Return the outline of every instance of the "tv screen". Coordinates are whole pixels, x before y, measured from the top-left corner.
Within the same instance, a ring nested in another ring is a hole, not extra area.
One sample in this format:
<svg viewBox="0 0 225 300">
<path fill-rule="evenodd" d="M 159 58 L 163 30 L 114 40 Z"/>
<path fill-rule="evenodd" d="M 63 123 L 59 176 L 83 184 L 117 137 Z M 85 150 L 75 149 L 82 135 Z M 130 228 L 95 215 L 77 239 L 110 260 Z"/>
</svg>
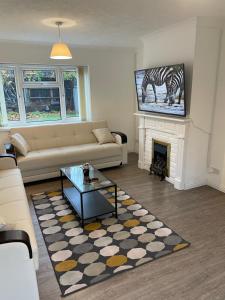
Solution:
<svg viewBox="0 0 225 300">
<path fill-rule="evenodd" d="M 139 111 L 145 111 L 149 112 L 166 114 L 180 116 L 185 116 L 186 114 L 185 96 L 184 89 L 184 64 L 176 64 L 178 65 L 173 65 L 140 70 L 135 71 L 135 78 L 137 95 L 138 107 Z"/>
</svg>

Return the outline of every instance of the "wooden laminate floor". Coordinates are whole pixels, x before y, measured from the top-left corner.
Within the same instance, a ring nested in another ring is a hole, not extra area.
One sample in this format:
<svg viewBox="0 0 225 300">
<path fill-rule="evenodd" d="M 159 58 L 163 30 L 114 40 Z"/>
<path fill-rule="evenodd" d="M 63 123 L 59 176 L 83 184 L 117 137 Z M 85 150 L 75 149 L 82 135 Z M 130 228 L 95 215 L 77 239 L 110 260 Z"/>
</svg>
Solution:
<svg viewBox="0 0 225 300">
<path fill-rule="evenodd" d="M 87 288 L 66 297 L 65 300 L 134 300 L 138 299 L 143 300 L 167 300 L 200 299 L 225 300 L 225 194 L 206 186 L 186 191 L 175 190 L 172 185 L 166 182 L 160 182 L 158 178 L 150 177 L 146 171 L 137 168 L 137 154 L 129 154 L 129 165 L 119 168 L 105 169 L 104 174 L 117 182 L 119 186 L 167 224 L 184 238 L 191 242 L 191 246 L 186 249 L 113 277 L 103 282 Z M 40 267 L 38 274 L 38 281 L 41 300 L 61 300 L 60 292 L 35 215 L 32 205 L 30 205 L 39 247 Z M 55 180 L 25 186 L 28 196 L 33 193 L 44 191 L 51 191 L 60 188 L 59 180 Z"/>
</svg>

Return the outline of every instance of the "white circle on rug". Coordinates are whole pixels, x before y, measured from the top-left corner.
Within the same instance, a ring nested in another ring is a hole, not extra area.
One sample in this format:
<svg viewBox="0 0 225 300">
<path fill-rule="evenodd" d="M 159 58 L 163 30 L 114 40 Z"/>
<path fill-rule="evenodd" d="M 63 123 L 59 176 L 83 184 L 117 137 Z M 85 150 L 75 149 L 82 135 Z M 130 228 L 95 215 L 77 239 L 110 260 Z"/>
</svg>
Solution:
<svg viewBox="0 0 225 300">
<path fill-rule="evenodd" d="M 33 194 L 33 196 L 37 196 L 45 194 L 45 192 L 41 192 Z"/>
<path fill-rule="evenodd" d="M 57 261 L 64 261 L 70 257 L 72 256 L 72 251 L 68 250 L 61 250 L 55 253 L 51 256 L 51 259 L 56 262 Z"/>
<path fill-rule="evenodd" d="M 104 225 L 108 225 L 106 226 L 112 225 L 118 222 L 119 221 L 115 218 L 107 218 L 103 220 L 102 223 Z"/>
<path fill-rule="evenodd" d="M 122 271 L 125 270 L 131 269 L 134 267 L 130 265 L 122 265 L 124 266 L 120 266 L 116 268 L 113 272 L 113 273 L 117 273 Z"/>
<path fill-rule="evenodd" d="M 65 209 L 66 209 L 70 206 L 67 204 L 63 204 L 61 205 L 55 206 L 54 209 L 55 211 L 59 211 Z"/>
<path fill-rule="evenodd" d="M 121 231 L 113 234 L 113 239 L 117 240 L 118 241 L 126 239 L 130 237 L 131 236 L 130 232 L 126 231 Z"/>
<path fill-rule="evenodd" d="M 142 206 L 139 204 L 134 204 L 129 206 L 128 205 L 127 209 L 132 211 L 140 209 Z"/>
<path fill-rule="evenodd" d="M 146 249 L 151 252 L 157 252 L 161 251 L 165 248 L 165 244 L 161 242 L 157 241 L 153 242 L 155 241 L 151 242 L 148 244 L 147 243 Z"/>
<path fill-rule="evenodd" d="M 111 181 L 107 180 L 105 181 L 100 182 L 100 185 L 104 186 L 107 185 L 111 184 Z"/>
<path fill-rule="evenodd" d="M 102 237 L 106 235 L 107 231 L 103 229 L 98 229 L 100 230 L 95 230 L 90 233 L 89 236 L 90 238 L 94 239 Z"/>
<path fill-rule="evenodd" d="M 147 222 L 145 223 L 151 222 L 155 220 L 155 216 L 151 215 L 144 215 L 146 216 L 142 216 L 140 219 L 141 222 Z"/>
<path fill-rule="evenodd" d="M 125 195 L 125 192 L 123 191 L 118 191 L 117 194 L 117 196 L 121 196 Z M 115 196 L 115 192 L 113 192 L 112 195 Z"/>
<path fill-rule="evenodd" d="M 129 195 L 120 195 L 122 196 L 118 196 L 117 199 L 119 201 L 127 200 L 131 198 L 130 197 Z"/>
<path fill-rule="evenodd" d="M 133 215 L 136 216 L 140 217 L 145 215 L 149 213 L 148 212 L 146 209 L 140 209 L 135 211 L 134 210 Z"/>
<path fill-rule="evenodd" d="M 51 204 L 47 203 L 45 204 L 35 205 L 35 208 L 40 210 L 45 209 L 51 206 Z"/>
<path fill-rule="evenodd" d="M 118 208 L 117 212 L 119 215 L 127 212 L 127 209 L 123 208 Z"/>
<path fill-rule="evenodd" d="M 111 233 L 120 231 L 124 228 L 123 225 L 119 224 L 116 224 L 109 226 L 107 229 L 108 232 L 112 232 Z"/>
<path fill-rule="evenodd" d="M 117 203 L 117 208 L 119 208 L 123 205 L 121 203 Z M 115 207 L 115 203 L 111 203 L 112 206 Z"/>
<path fill-rule="evenodd" d="M 71 229 L 78 226 L 79 224 L 79 222 L 77 221 L 69 221 L 71 222 L 67 222 L 62 225 L 62 228 L 65 229 Z"/>
<path fill-rule="evenodd" d="M 69 242 L 71 245 L 76 245 L 81 244 L 87 241 L 88 240 L 88 236 L 84 235 L 79 235 L 77 236 L 76 236 L 70 239 Z"/>
<path fill-rule="evenodd" d="M 107 194 L 108 192 L 109 191 L 102 189 L 104 190 L 99 190 L 99 194 L 100 193 L 103 195 Z"/>
<path fill-rule="evenodd" d="M 60 276 L 59 280 L 61 285 L 65 286 L 69 285 L 73 285 L 80 281 L 82 279 L 83 275 L 80 271 L 67 271 L 67 272 Z"/>
<path fill-rule="evenodd" d="M 143 234 L 138 237 L 138 241 L 142 243 L 148 243 L 152 242 L 156 238 L 154 234 L 150 233 L 145 233 Z"/>
<path fill-rule="evenodd" d="M 149 229 L 157 229 L 163 226 L 163 223 L 160 221 L 155 221 L 148 223 L 147 226 Z"/>
<path fill-rule="evenodd" d="M 110 245 L 113 241 L 114 240 L 110 237 L 108 236 L 106 237 L 102 237 L 96 240 L 95 239 L 94 245 L 97 247 L 104 247 Z"/>
<path fill-rule="evenodd" d="M 48 246 L 48 250 L 53 252 L 62 250 L 66 248 L 68 246 L 68 242 L 66 241 L 58 241 Z"/>
<path fill-rule="evenodd" d="M 52 204 L 53 206 L 57 206 L 61 205 L 66 204 L 66 200 L 56 200 L 58 201 L 53 201 Z"/>
<path fill-rule="evenodd" d="M 93 276 L 97 276 L 104 272 L 106 268 L 106 265 L 103 263 L 99 262 L 97 263 L 93 263 L 88 266 L 84 269 L 84 273 L 85 275 L 93 277 Z"/>
<path fill-rule="evenodd" d="M 107 246 L 103 248 L 100 250 L 100 254 L 105 257 L 106 256 L 112 256 L 119 252 L 119 250 L 120 250 L 118 246 L 112 245 L 111 246 Z"/>
<path fill-rule="evenodd" d="M 60 231 L 61 229 L 61 227 L 59 226 L 51 226 L 53 227 L 49 227 L 43 230 L 43 233 L 47 235 L 56 233 Z"/>
<path fill-rule="evenodd" d="M 55 214 L 47 214 L 43 215 L 38 218 L 40 221 L 44 221 L 49 220 L 55 218 Z"/>
<path fill-rule="evenodd" d="M 40 226 L 44 228 L 46 227 L 50 227 L 55 226 L 58 222 L 59 221 L 55 219 L 53 220 L 47 220 L 43 222 L 40 223 Z"/>
<path fill-rule="evenodd" d="M 146 254 L 147 253 L 145 249 L 141 248 L 134 248 L 130 250 L 129 250 L 127 254 L 127 257 L 131 259 L 139 259 L 143 258 Z"/>
<path fill-rule="evenodd" d="M 61 194 L 60 196 L 55 196 L 48 198 L 52 201 L 57 201 L 62 199 L 62 198 Z"/>
<path fill-rule="evenodd" d="M 55 214 L 58 216 L 64 216 L 72 213 L 72 210 L 70 209 L 67 209 L 60 211 Z"/>
<path fill-rule="evenodd" d="M 169 236 L 172 232 L 172 230 L 168 228 L 159 228 L 161 229 L 157 229 L 154 233 L 156 236 L 160 237 L 164 237 Z"/>
<path fill-rule="evenodd" d="M 78 258 L 78 262 L 82 264 L 90 264 L 94 262 L 99 258 L 99 254 L 96 252 L 89 252 L 87 253 L 86 253 L 82 255 Z"/>
<path fill-rule="evenodd" d="M 143 226 L 137 226 L 133 227 L 130 231 L 131 233 L 135 235 L 139 235 L 145 233 L 147 230 L 147 228 Z"/>
<path fill-rule="evenodd" d="M 66 295 L 70 293 L 74 292 L 87 286 L 87 284 L 86 284 L 82 283 L 84 284 L 79 284 L 73 285 L 67 289 L 65 290 L 64 294 Z"/>
<path fill-rule="evenodd" d="M 82 232 L 83 234 L 83 229 L 79 227 L 78 228 L 74 228 L 70 229 L 69 230 L 65 232 L 65 235 L 70 237 L 71 236 L 76 236 L 81 234 Z"/>
</svg>

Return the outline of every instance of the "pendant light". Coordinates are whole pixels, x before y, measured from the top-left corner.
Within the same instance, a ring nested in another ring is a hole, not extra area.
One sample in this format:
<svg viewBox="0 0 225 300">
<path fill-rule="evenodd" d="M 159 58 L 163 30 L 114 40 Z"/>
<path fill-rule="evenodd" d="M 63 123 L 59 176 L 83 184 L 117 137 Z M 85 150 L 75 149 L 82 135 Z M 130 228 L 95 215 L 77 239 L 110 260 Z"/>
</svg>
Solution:
<svg viewBox="0 0 225 300">
<path fill-rule="evenodd" d="M 50 56 L 51 59 L 72 59 L 72 56 L 70 50 L 66 44 L 61 42 L 61 35 L 60 26 L 64 25 L 63 24 L 63 22 L 59 22 L 59 21 L 55 23 L 58 28 L 59 40 L 59 42 L 53 44 Z"/>
</svg>

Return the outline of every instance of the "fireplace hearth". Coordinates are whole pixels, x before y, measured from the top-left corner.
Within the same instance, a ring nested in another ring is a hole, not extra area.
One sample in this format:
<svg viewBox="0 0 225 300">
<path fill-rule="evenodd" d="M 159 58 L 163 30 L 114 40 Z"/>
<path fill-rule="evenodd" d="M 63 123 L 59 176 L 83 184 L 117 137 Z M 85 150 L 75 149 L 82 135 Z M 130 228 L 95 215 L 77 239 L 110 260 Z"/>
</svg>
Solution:
<svg viewBox="0 0 225 300">
<path fill-rule="evenodd" d="M 156 175 L 160 177 L 161 181 L 165 179 L 167 177 L 169 177 L 170 163 L 170 148 L 171 148 L 170 144 L 156 140 L 153 139 L 152 144 L 152 162 L 150 166 L 150 170 L 149 174 L 152 175 Z"/>
</svg>

